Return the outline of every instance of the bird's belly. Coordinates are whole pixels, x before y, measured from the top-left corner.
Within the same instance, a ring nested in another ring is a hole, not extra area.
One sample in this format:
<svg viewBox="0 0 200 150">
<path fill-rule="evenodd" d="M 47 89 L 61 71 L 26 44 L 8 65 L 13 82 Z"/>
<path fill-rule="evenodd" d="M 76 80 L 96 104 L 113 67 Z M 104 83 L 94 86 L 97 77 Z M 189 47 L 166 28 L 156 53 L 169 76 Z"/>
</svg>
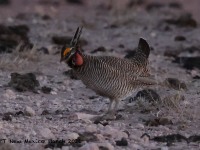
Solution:
<svg viewBox="0 0 200 150">
<path fill-rule="evenodd" d="M 133 91 L 132 85 L 131 87 L 128 82 L 129 81 L 124 80 L 120 80 L 122 79 L 118 76 L 116 76 L 112 78 L 105 76 L 107 75 L 102 76 L 102 75 L 95 76 L 90 74 L 90 76 L 89 77 L 82 74 L 80 75 L 78 75 L 78 77 L 86 86 L 94 91 L 98 94 L 102 96 L 104 96 L 112 99 L 121 98 L 125 97 L 127 95 L 131 92 Z"/>
</svg>

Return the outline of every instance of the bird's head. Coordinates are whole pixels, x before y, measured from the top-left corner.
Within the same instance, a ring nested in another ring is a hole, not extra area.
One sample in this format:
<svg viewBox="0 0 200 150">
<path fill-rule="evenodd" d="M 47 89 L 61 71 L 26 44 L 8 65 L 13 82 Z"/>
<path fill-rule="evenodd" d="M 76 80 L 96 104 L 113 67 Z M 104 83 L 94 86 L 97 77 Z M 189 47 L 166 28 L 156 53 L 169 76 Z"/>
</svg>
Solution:
<svg viewBox="0 0 200 150">
<path fill-rule="evenodd" d="M 64 62 L 63 61 L 67 63 L 67 64 L 71 64 L 72 62 L 72 65 L 80 65 L 82 62 L 80 56 L 81 56 L 79 48 L 79 41 L 82 30 L 82 26 L 81 28 L 78 27 L 71 41 L 69 46 L 65 46 L 67 45 L 63 46 L 63 47 L 61 51 L 61 55 L 60 62 Z"/>
</svg>

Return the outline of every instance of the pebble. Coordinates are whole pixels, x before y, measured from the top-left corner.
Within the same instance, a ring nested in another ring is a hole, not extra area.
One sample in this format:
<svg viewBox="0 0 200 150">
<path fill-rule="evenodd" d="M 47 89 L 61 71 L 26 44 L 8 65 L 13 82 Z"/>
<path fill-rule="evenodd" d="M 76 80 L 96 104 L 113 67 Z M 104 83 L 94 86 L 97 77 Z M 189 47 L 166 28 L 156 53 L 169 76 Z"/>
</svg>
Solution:
<svg viewBox="0 0 200 150">
<path fill-rule="evenodd" d="M 71 115 L 74 116 L 71 118 L 84 120 L 89 120 L 95 117 L 97 115 L 93 115 L 84 113 L 76 113 Z"/>
<path fill-rule="evenodd" d="M 49 128 L 42 128 L 40 129 L 39 130 L 40 134 L 45 138 L 49 139 L 53 139 L 56 137 L 54 135 Z"/>
<path fill-rule="evenodd" d="M 54 91 L 49 92 L 53 95 L 57 95 L 57 93 L 58 92 Z"/>
<path fill-rule="evenodd" d="M 97 144 L 93 143 L 87 143 L 80 148 L 78 149 L 81 150 L 99 150 L 99 146 L 98 148 Z"/>
<path fill-rule="evenodd" d="M 86 132 L 97 132 L 97 128 L 95 124 L 87 126 L 86 125 L 86 130 L 85 128 Z"/>
<path fill-rule="evenodd" d="M 141 139 L 144 144 L 147 145 L 149 144 L 150 137 L 146 135 L 144 135 Z"/>
<path fill-rule="evenodd" d="M 100 134 L 96 134 L 96 137 L 98 141 L 105 141 L 105 140 L 104 136 Z"/>
<path fill-rule="evenodd" d="M 10 99 L 15 99 L 16 97 L 16 96 L 15 92 L 9 89 L 7 89 L 3 95 L 5 98 Z"/>
<path fill-rule="evenodd" d="M 126 138 L 122 138 L 121 140 L 116 141 L 116 145 L 119 146 L 128 146 L 128 140 L 127 142 Z"/>
<path fill-rule="evenodd" d="M 128 134 L 122 131 L 120 131 L 111 127 L 112 126 L 106 125 L 108 126 L 105 126 L 104 130 L 100 131 L 103 133 L 100 133 L 106 136 L 112 136 L 113 139 L 120 140 L 123 138 L 128 138 Z"/>
<path fill-rule="evenodd" d="M 114 150 L 114 146 L 111 144 L 107 142 L 103 142 L 105 143 L 98 143 L 99 148 L 101 149 Z"/>
<path fill-rule="evenodd" d="M 140 129 L 144 129 L 144 125 L 140 123 L 138 123 L 135 128 Z"/>
<path fill-rule="evenodd" d="M 131 147 L 132 150 L 142 150 L 145 149 L 141 146 L 137 144 L 132 144 Z"/>
<path fill-rule="evenodd" d="M 69 147 L 68 146 L 64 146 L 63 145 L 62 150 L 69 150 Z"/>
<path fill-rule="evenodd" d="M 0 150 L 14 150 L 14 147 L 9 143 L 4 143 L 6 144 L 0 143 Z"/>
<path fill-rule="evenodd" d="M 168 147 L 164 146 L 166 147 L 161 147 L 161 150 L 168 150 Z"/>
<path fill-rule="evenodd" d="M 134 141 L 139 141 L 137 142 L 141 141 L 141 138 L 140 138 L 143 134 L 143 132 L 137 129 L 138 130 L 133 130 L 132 134 L 130 134 L 129 139 L 133 140 Z"/>
<path fill-rule="evenodd" d="M 35 115 L 35 111 L 31 108 L 32 107 L 26 106 L 24 111 L 25 115 L 30 116 L 34 116 Z"/>
<path fill-rule="evenodd" d="M 77 139 L 79 136 L 80 135 L 74 132 L 71 133 L 69 133 L 66 135 L 66 139 L 73 140 L 73 139 Z"/>
</svg>

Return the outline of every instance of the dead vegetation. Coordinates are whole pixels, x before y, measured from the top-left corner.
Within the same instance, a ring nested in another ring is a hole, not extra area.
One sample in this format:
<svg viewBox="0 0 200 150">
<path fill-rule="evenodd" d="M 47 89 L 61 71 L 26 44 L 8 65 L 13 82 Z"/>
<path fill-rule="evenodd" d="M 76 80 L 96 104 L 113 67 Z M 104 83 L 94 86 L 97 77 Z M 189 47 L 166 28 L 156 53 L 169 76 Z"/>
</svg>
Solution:
<svg viewBox="0 0 200 150">
<path fill-rule="evenodd" d="M 15 49 L 12 53 L 5 53 L 0 55 L 0 68 L 1 70 L 14 71 L 18 71 L 26 69 L 30 66 L 28 65 L 37 65 L 37 63 L 40 59 L 40 57 L 39 53 L 38 53 L 36 48 L 34 47 L 30 49 L 23 49 L 23 52 L 21 52 L 21 49 L 23 45 L 23 43 L 20 43 Z"/>
<path fill-rule="evenodd" d="M 154 117 L 158 119 L 161 118 L 169 118 L 175 120 L 176 120 L 176 122 L 186 122 L 195 118 L 193 111 L 191 111 L 190 105 L 191 104 L 187 103 L 187 99 L 185 99 L 183 91 L 176 91 L 171 94 L 170 93 L 163 97 L 162 95 L 160 96 L 164 98 L 161 98 L 155 97 L 155 94 L 151 94 L 153 93 L 148 91 L 150 90 L 145 90 L 147 91 L 145 96 L 143 95 L 139 95 L 138 97 L 134 98 L 136 101 L 135 105 L 138 111 L 139 109 L 142 113 L 149 114 L 154 118 Z M 138 95 L 137 93 L 136 97 Z"/>
</svg>

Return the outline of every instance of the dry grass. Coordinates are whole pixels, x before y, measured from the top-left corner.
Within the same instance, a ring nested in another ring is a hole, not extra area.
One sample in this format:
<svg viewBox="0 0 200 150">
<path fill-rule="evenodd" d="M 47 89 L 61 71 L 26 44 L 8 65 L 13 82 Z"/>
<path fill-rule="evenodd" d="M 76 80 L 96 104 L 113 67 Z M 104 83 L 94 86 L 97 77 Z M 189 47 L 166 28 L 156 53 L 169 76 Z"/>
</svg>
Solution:
<svg viewBox="0 0 200 150">
<path fill-rule="evenodd" d="M 146 110 L 150 111 L 151 114 L 154 114 L 155 117 L 167 117 L 174 118 L 176 121 L 181 122 L 185 122 L 185 120 L 191 120 L 193 117 L 193 115 L 190 109 L 188 109 L 188 105 L 186 105 L 184 104 L 185 98 L 183 95 L 182 91 L 174 92 L 173 93 L 175 94 L 169 94 L 165 97 L 163 99 L 162 97 L 160 101 L 156 100 L 154 100 L 150 102 L 142 97 L 139 98 L 136 103 L 136 107 L 141 110 Z M 153 100 L 153 97 L 152 98 Z"/>
<path fill-rule="evenodd" d="M 32 49 L 26 49 L 22 52 L 20 52 L 20 47 L 21 47 L 23 43 L 20 43 L 12 53 L 8 54 L 7 53 L 3 54 L 0 55 L 0 69 L 3 70 L 12 71 L 16 71 L 23 70 L 29 67 L 31 66 L 29 65 L 35 65 L 39 60 L 40 59 L 39 54 L 34 46 Z"/>
</svg>

